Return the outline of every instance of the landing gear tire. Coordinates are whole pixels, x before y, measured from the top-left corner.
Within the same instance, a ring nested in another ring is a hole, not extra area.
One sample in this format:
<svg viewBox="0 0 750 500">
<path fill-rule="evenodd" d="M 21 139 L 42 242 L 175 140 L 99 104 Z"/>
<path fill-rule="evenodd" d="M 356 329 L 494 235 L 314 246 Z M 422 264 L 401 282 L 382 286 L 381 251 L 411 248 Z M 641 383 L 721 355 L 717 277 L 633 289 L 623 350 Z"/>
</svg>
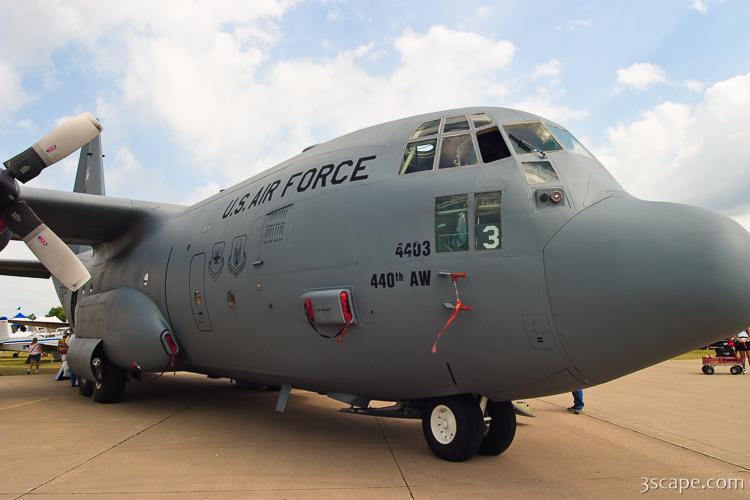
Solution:
<svg viewBox="0 0 750 500">
<path fill-rule="evenodd" d="M 103 357 L 100 357 L 97 369 L 98 380 L 94 383 L 94 401 L 98 403 L 112 403 L 119 402 L 122 398 L 125 386 L 127 371 L 111 363 Z"/>
<path fill-rule="evenodd" d="M 422 426 L 424 435 L 428 445 L 434 454 L 440 458 L 449 461 L 458 462 L 463 461 L 476 454 L 482 442 L 483 434 L 483 416 L 478 403 L 474 397 L 469 395 L 462 395 L 431 399 L 426 406 L 422 418 Z"/>
<path fill-rule="evenodd" d="M 488 430 L 479 448 L 478 453 L 482 455 L 493 456 L 499 455 L 508 448 L 514 439 L 516 428 L 516 412 L 511 402 L 504 402 L 488 401 L 486 408 L 487 415 L 491 418 Z"/>
<path fill-rule="evenodd" d="M 81 396 L 87 397 L 91 397 L 94 391 L 94 383 L 85 378 L 78 378 L 78 391 Z"/>
</svg>

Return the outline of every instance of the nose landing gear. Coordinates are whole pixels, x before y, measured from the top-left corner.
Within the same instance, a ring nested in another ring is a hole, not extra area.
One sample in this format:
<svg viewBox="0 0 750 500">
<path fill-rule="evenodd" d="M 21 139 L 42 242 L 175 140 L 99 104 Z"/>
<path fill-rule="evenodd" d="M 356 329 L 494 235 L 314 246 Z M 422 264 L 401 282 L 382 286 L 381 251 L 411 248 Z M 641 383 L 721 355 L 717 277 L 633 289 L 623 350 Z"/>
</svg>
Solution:
<svg viewBox="0 0 750 500">
<path fill-rule="evenodd" d="M 504 402 L 488 401 L 486 409 L 486 413 L 491 419 L 487 430 L 480 447 L 478 453 L 482 455 L 495 456 L 500 454 L 508 448 L 514 439 L 516 428 L 516 412 L 511 402 Z"/>
<path fill-rule="evenodd" d="M 498 455 L 507 449 L 515 436 L 516 420 L 515 412 L 510 402 L 487 401 L 485 412 L 488 417 L 484 416 L 478 400 L 473 395 L 463 395 L 434 398 L 427 403 L 422 413 L 422 429 L 428 445 L 435 455 L 445 460 L 457 462 L 465 460 L 478 453 L 484 455 Z"/>
</svg>

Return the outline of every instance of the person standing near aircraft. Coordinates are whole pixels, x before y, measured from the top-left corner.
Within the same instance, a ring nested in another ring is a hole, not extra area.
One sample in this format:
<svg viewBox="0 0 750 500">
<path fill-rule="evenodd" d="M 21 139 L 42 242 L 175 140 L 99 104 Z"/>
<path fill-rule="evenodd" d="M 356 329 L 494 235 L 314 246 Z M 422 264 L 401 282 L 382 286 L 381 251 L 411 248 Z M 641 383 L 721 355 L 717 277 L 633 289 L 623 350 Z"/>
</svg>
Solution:
<svg viewBox="0 0 750 500">
<path fill-rule="evenodd" d="M 579 389 L 571 392 L 574 400 L 573 406 L 569 407 L 568 410 L 576 414 L 582 413 L 584 407 L 583 396 L 583 389 Z"/>
<path fill-rule="evenodd" d="M 42 351 L 41 344 L 38 343 L 37 337 L 33 338 L 29 347 L 29 367 L 27 370 L 27 374 L 31 374 L 31 370 L 35 365 L 35 374 L 40 374 L 40 365 L 39 367 Z"/>
<path fill-rule="evenodd" d="M 750 327 L 747 327 L 744 331 L 740 332 L 733 340 L 734 345 L 743 369 L 743 374 L 747 374 L 746 365 L 746 360 L 749 365 L 750 363 L 750 342 Z"/>
<path fill-rule="evenodd" d="M 78 387 L 78 379 L 75 373 L 72 368 L 68 365 L 70 380 L 71 387 Z M 66 352 L 72 345 L 75 340 L 75 333 L 69 330 L 70 334 L 67 337 Z"/>
</svg>

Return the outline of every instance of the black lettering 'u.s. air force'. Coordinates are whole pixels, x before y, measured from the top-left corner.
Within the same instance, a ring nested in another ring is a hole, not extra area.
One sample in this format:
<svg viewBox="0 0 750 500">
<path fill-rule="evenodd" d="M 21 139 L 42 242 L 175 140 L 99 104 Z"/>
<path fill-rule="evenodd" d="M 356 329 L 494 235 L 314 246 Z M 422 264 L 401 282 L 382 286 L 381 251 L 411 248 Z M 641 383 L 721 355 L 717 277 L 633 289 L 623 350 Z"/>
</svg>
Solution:
<svg viewBox="0 0 750 500">
<path fill-rule="evenodd" d="M 345 160 L 337 164 L 331 163 L 297 172 L 290 176 L 281 191 L 280 198 L 285 198 L 287 194 L 295 192 L 301 193 L 331 186 L 335 186 L 347 182 L 355 182 L 365 180 L 369 177 L 365 172 L 367 167 L 366 163 L 375 159 L 376 155 L 359 158 L 356 163 L 352 160 Z M 232 199 L 225 210 L 222 217 L 224 219 L 265 203 L 272 201 L 274 193 L 282 184 L 282 180 L 276 180 L 255 190 L 241 196 Z"/>
</svg>

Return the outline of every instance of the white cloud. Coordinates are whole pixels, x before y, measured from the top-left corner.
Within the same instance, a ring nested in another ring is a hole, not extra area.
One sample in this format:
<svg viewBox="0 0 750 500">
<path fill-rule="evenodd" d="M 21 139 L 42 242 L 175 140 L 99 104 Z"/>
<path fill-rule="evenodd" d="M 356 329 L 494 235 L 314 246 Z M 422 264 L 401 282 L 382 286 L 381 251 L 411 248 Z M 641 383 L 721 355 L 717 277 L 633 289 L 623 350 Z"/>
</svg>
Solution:
<svg viewBox="0 0 750 500">
<path fill-rule="evenodd" d="M 687 80 L 682 82 L 682 85 L 693 92 L 698 93 L 702 93 L 707 86 L 706 82 L 694 80 Z"/>
<path fill-rule="evenodd" d="M 700 103 L 693 105 L 664 102 L 645 112 L 637 120 L 610 128 L 608 132 L 608 146 L 597 154 L 603 162 L 631 193 L 642 198 L 685 202 L 721 211 L 747 221 L 750 213 L 750 198 L 747 194 L 747 188 L 750 184 L 750 172 L 747 159 L 741 153 L 750 141 L 750 125 L 747 121 L 746 111 L 750 108 L 750 73 L 713 84 L 707 89 Z"/>
<path fill-rule="evenodd" d="M 477 8 L 476 14 L 478 18 L 486 18 L 492 14 L 494 10 L 493 6 L 489 5 L 482 5 Z"/>
<path fill-rule="evenodd" d="M 326 20 L 333 23 L 338 21 L 342 19 L 343 15 L 342 11 L 341 10 L 337 8 L 333 8 L 333 9 L 328 10 L 326 14 Z"/>
<path fill-rule="evenodd" d="M 0 116 L 2 120 L 6 120 L 6 117 L 22 106 L 29 98 L 22 88 L 21 81 L 19 74 L 7 64 L 0 60 Z"/>
<path fill-rule="evenodd" d="M 201 35 L 202 41 L 187 47 L 180 40 L 161 36 L 140 37 L 129 42 L 121 96 L 103 103 L 101 114 L 113 113 L 118 116 L 128 116 L 125 110 L 142 109 L 141 118 L 154 120 L 165 125 L 176 142 L 201 163 L 213 168 L 220 157 L 227 180 L 238 180 L 270 165 L 260 165 L 252 160 L 263 156 L 281 159 L 297 153 L 306 145 L 333 137 L 347 131 L 402 116 L 439 109 L 480 103 L 483 96 L 503 94 L 501 73 L 512 61 L 515 48 L 511 42 L 494 40 L 474 33 L 434 26 L 422 34 L 408 31 L 393 39 L 389 48 L 397 57 L 399 64 L 387 75 L 372 75 L 367 72 L 367 59 L 378 55 L 371 44 L 340 52 L 325 60 L 296 59 L 270 63 L 265 60 L 265 52 L 256 45 L 241 45 L 231 33 L 221 32 L 216 25 Z"/>
<path fill-rule="evenodd" d="M 564 125 L 569 122 L 583 119 L 589 116 L 588 110 L 580 110 L 556 103 L 560 99 L 561 92 L 550 92 L 546 87 L 539 87 L 536 94 L 527 97 L 513 106 L 515 108 L 530 112 Z"/>
<path fill-rule="evenodd" d="M 168 134 L 169 146 L 191 164 L 205 166 L 208 181 L 224 185 L 243 179 L 299 152 L 301 148 L 365 126 L 421 112 L 477 104 L 505 105 L 512 86 L 517 95 L 519 91 L 505 72 L 514 58 L 514 43 L 438 25 L 417 33 L 408 29 L 395 38 L 333 53 L 329 58 L 269 60 L 269 50 L 281 37 L 278 21 L 291 4 L 287 1 L 233 2 L 187 1 L 176 6 L 168 2 L 151 3 L 143 0 L 102 4 L 93 0 L 81 0 L 75 3 L 49 4 L 31 1 L 15 4 L 0 21 L 5 43 L 0 48 L 0 60 L 6 59 L 17 68 L 51 69 L 57 51 L 73 49 L 88 66 L 120 83 L 98 96 L 96 114 L 105 126 L 108 155 L 107 170 L 108 191 L 122 196 L 131 195 L 127 175 L 165 175 L 166 171 L 138 164 L 130 148 L 118 145 L 133 144 L 128 130 L 141 128 Z M 556 104 L 562 92 L 557 89 L 542 89 L 524 100 L 533 110 L 559 120 L 578 119 L 587 113 Z M 372 74 L 370 60 L 390 56 L 397 63 L 381 74 Z M 539 76 L 555 77 L 560 72 L 560 62 L 553 60 L 538 69 Z M 159 191 L 154 198 L 183 196 Z M 590 21 L 578 19 L 571 26 L 588 26 Z M 150 193 L 142 192 L 135 197 L 148 198 Z M 328 10 L 338 10 L 335 1 Z M 35 24 L 22 23 L 35 18 Z"/>
<path fill-rule="evenodd" d="M 645 90 L 651 85 L 663 83 L 669 83 L 666 77 L 666 73 L 660 66 L 650 63 L 635 63 L 627 68 L 622 68 L 617 70 L 617 75 L 618 81 L 621 85 L 634 88 L 641 91 Z"/>
<path fill-rule="evenodd" d="M 532 75 L 532 79 L 536 80 L 537 79 L 546 77 L 549 78 L 555 78 L 559 77 L 561 68 L 561 62 L 556 59 L 552 59 L 547 62 L 539 65 L 534 68 Z"/>
<path fill-rule="evenodd" d="M 215 182 L 209 182 L 206 184 L 198 187 L 191 192 L 185 195 L 179 202 L 181 204 L 188 205 L 192 205 L 206 199 L 219 193 L 222 188 Z"/>
<path fill-rule="evenodd" d="M 586 118 L 590 113 L 584 109 L 574 109 L 559 103 L 565 95 L 565 90 L 561 88 L 560 75 L 562 64 L 558 59 L 552 59 L 544 63 L 536 66 L 532 73 L 532 80 L 547 79 L 544 85 L 537 86 L 534 93 L 528 95 L 519 102 L 515 103 L 512 107 L 536 114 L 560 123 L 565 123 Z"/>
<path fill-rule="evenodd" d="M 588 27 L 593 23 L 589 20 L 585 19 L 576 19 L 566 24 L 556 25 L 554 29 L 558 30 L 575 31 L 580 28 L 584 28 Z"/>
<path fill-rule="evenodd" d="M 690 0 L 689 8 L 695 10 L 701 14 L 706 14 L 708 10 L 708 0 Z"/>
<path fill-rule="evenodd" d="M 166 179 L 162 173 L 149 165 L 144 166 L 127 145 L 120 145 L 112 148 L 113 153 L 108 154 L 105 169 L 105 186 L 108 193 L 115 192 L 120 196 L 146 200 L 157 200 L 167 202 L 178 202 L 177 196 L 172 187 L 173 183 Z M 72 178 L 71 174 L 68 178 Z"/>
</svg>

